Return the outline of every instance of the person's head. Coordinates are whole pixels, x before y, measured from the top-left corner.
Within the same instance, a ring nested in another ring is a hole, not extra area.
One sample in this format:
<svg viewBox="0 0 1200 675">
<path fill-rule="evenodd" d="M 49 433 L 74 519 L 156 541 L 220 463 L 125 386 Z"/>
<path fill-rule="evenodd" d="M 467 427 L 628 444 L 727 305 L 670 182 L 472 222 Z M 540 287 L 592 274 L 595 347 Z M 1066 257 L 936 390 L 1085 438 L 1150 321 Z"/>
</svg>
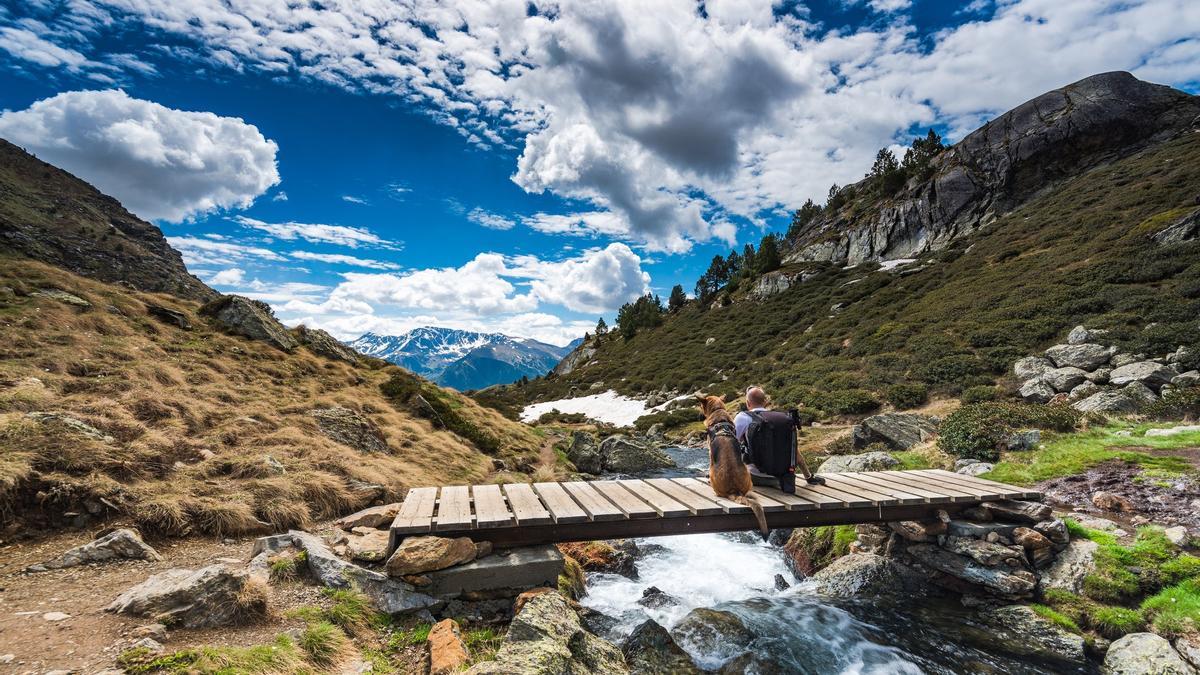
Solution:
<svg viewBox="0 0 1200 675">
<path fill-rule="evenodd" d="M 764 390 L 760 387 L 756 386 L 752 386 L 746 390 L 746 401 L 748 408 L 752 409 L 765 407 L 767 403 L 767 396 Z"/>
</svg>

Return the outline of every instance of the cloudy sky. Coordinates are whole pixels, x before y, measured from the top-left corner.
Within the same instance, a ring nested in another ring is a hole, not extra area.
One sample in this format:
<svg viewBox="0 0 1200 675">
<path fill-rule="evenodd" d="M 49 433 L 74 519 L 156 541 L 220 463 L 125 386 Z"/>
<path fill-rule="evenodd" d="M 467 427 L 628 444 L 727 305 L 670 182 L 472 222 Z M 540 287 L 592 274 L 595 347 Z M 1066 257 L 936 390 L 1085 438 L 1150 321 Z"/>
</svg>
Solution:
<svg viewBox="0 0 1200 675">
<path fill-rule="evenodd" d="M 163 228 L 192 271 L 218 289 L 268 300 L 285 321 L 321 326 L 344 338 L 429 325 L 494 330 L 563 344 L 639 293 L 692 285 L 713 255 L 785 228 L 791 211 L 809 197 L 822 202 L 830 184 L 860 179 L 878 148 L 903 143 L 932 126 L 954 141 L 988 118 L 1038 94 L 1097 72 L 1119 70 L 1195 92 L 1200 89 L 1200 4 L 1192 0 L 825 0 L 818 2 L 628 0 L 547 2 L 460 0 L 0 0 L 0 136 L 80 176 Z"/>
</svg>

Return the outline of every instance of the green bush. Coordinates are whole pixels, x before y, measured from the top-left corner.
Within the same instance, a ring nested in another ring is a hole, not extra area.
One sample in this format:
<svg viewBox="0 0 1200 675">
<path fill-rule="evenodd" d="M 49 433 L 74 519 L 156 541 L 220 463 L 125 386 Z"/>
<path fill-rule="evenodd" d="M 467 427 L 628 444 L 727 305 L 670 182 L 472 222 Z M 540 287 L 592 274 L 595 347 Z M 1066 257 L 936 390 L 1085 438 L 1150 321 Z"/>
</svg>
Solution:
<svg viewBox="0 0 1200 675">
<path fill-rule="evenodd" d="M 661 411 L 641 416 L 635 420 L 634 425 L 639 431 L 646 432 L 652 425 L 661 423 L 664 429 L 676 428 L 691 423 L 704 420 L 703 415 L 694 404 L 689 407 Z"/>
<path fill-rule="evenodd" d="M 922 384 L 896 384 L 888 387 L 885 392 L 886 400 L 899 410 L 904 410 L 919 407 L 927 401 L 928 393 L 926 386 Z"/>
<path fill-rule="evenodd" d="M 942 450 L 957 457 L 994 461 L 999 459 L 999 446 L 1009 434 L 1021 428 L 1034 428 L 1064 432 L 1074 429 L 1082 415 L 1068 406 L 1055 406 L 991 402 L 966 405 L 948 415 L 941 429 L 938 444 Z"/>
<path fill-rule="evenodd" d="M 961 400 L 963 404 L 969 404 L 993 401 L 999 396 L 999 390 L 994 386 L 982 385 L 980 386 L 973 386 L 965 389 L 961 395 Z"/>
<path fill-rule="evenodd" d="M 859 389 L 846 389 L 819 394 L 817 403 L 819 408 L 833 414 L 844 415 L 866 414 L 878 410 L 881 404 L 870 392 Z"/>
<path fill-rule="evenodd" d="M 456 409 L 461 403 L 452 399 L 452 395 L 432 384 L 402 369 L 396 369 L 387 381 L 379 385 L 383 394 L 397 404 L 404 405 L 415 414 L 431 421 L 435 427 L 444 428 L 472 443 L 481 451 L 489 455 L 498 455 L 502 449 L 499 440 L 460 415 Z"/>
</svg>

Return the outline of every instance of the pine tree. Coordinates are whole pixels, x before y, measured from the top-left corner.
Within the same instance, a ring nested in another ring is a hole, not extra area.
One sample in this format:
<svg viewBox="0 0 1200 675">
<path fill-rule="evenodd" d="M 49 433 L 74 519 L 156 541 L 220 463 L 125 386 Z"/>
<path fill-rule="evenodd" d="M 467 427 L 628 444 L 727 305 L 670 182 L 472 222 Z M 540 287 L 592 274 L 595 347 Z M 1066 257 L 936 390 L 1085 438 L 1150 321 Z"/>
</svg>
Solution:
<svg viewBox="0 0 1200 675">
<path fill-rule="evenodd" d="M 808 224 L 822 212 L 822 207 L 816 204 L 809 198 L 794 214 L 786 236 L 788 240 L 795 240 Z"/>
<path fill-rule="evenodd" d="M 677 284 L 672 289 L 668 299 L 668 311 L 673 313 L 679 311 L 687 303 L 687 297 L 681 284 Z"/>
<path fill-rule="evenodd" d="M 753 244 L 748 244 L 744 245 L 742 256 L 743 271 L 745 276 L 749 277 L 753 275 L 756 264 L 756 253 Z"/>
<path fill-rule="evenodd" d="M 781 266 L 782 262 L 778 235 L 770 233 L 762 238 L 755 258 L 756 264 L 756 274 L 762 274 L 776 270 Z"/>
<path fill-rule="evenodd" d="M 604 335 L 608 332 L 608 328 L 606 323 L 603 317 L 600 317 L 597 323 L 595 331 L 597 337 Z"/>
</svg>

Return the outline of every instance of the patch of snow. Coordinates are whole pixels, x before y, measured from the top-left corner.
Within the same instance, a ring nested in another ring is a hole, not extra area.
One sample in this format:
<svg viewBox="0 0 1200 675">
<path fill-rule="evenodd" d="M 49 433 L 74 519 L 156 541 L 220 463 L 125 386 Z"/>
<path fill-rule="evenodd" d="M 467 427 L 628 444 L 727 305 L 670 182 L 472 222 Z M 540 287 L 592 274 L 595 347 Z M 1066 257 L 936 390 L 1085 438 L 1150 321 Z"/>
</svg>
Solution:
<svg viewBox="0 0 1200 675">
<path fill-rule="evenodd" d="M 910 264 L 917 260 L 913 258 L 900 258 L 884 261 L 880 261 L 880 271 L 890 271 L 899 267 Z"/>
<path fill-rule="evenodd" d="M 619 426 L 631 426 L 638 417 L 662 410 L 669 402 L 653 408 L 647 408 L 644 400 L 623 396 L 612 390 L 608 390 L 598 394 L 538 403 L 526 406 L 520 414 L 521 421 L 529 423 L 535 421 L 543 414 L 556 410 L 562 413 L 581 413 L 594 420 Z"/>
</svg>

